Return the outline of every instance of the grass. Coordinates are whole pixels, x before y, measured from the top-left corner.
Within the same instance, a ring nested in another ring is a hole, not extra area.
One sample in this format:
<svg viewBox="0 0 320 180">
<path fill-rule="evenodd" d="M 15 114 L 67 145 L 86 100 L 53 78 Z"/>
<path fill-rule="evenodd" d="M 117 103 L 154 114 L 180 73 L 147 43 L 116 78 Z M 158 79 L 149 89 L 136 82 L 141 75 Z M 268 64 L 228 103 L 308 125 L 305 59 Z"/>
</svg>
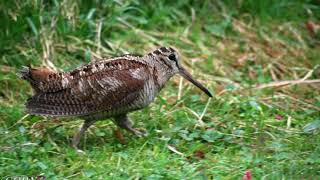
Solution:
<svg viewBox="0 0 320 180">
<path fill-rule="evenodd" d="M 245 1 L 166 1 L 57 1 L 16 0 L 1 2 L 0 9 L 1 32 L 0 37 L 0 103 L 0 163 L 0 177 L 12 175 L 43 175 L 49 179 L 129 179 L 241 179 L 246 172 L 250 171 L 254 179 L 311 179 L 320 176 L 320 108 L 319 83 L 303 83 L 307 80 L 320 79 L 319 61 L 320 55 L 319 47 L 320 41 L 319 30 L 305 27 L 306 22 L 319 22 L 320 9 L 318 1 L 283 0 L 270 2 L 249 0 Z M 83 121 L 78 119 L 49 119 L 42 117 L 25 116 L 24 103 L 32 94 L 30 86 L 16 76 L 16 72 L 24 65 L 40 66 L 44 65 L 61 70 L 70 70 L 82 64 L 88 63 L 91 57 L 113 56 L 129 52 L 143 54 L 161 45 L 168 45 L 176 47 L 182 55 L 184 65 L 216 95 L 211 100 L 189 83 L 182 81 L 178 76 L 173 78 L 149 107 L 131 114 L 136 126 L 146 129 L 150 135 L 145 138 L 136 138 L 124 131 L 126 144 L 121 143 L 113 133 L 116 128 L 110 121 L 101 121 L 91 127 L 81 145 L 87 154 L 79 156 L 70 146 L 70 139 Z M 307 79 L 281 87 L 279 83 L 288 80 L 298 80 L 304 77 Z M 269 88 L 262 88 L 274 82 Z M 315 30 L 315 35 L 309 32 Z"/>
</svg>

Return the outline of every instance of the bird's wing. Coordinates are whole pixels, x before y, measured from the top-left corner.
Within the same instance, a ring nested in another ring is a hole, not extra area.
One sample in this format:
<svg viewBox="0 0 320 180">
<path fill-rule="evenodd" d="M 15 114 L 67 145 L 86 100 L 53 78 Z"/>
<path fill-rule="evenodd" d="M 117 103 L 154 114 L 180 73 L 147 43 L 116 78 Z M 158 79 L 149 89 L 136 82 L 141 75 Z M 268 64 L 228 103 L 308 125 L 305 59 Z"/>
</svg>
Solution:
<svg viewBox="0 0 320 180">
<path fill-rule="evenodd" d="M 117 60 L 104 62 L 104 61 L 93 63 L 68 73 L 63 74 L 64 78 L 61 78 L 59 85 L 54 91 L 48 88 L 43 92 L 44 88 L 33 97 L 29 99 L 26 105 L 31 114 L 40 114 L 52 116 L 80 116 L 89 115 L 97 112 L 106 111 L 114 111 L 120 108 L 126 104 L 129 104 L 137 98 L 149 77 L 148 67 L 144 64 L 138 61 L 124 61 L 119 59 Z M 47 85 L 42 87 L 49 87 L 49 82 Z"/>
<path fill-rule="evenodd" d="M 45 67 L 41 68 L 33 68 L 25 67 L 19 71 L 19 74 L 22 79 L 26 80 L 31 84 L 33 88 L 37 93 L 40 92 L 55 92 L 61 90 L 65 88 L 64 80 L 66 79 L 65 74 L 66 73 L 60 73 Z"/>
</svg>

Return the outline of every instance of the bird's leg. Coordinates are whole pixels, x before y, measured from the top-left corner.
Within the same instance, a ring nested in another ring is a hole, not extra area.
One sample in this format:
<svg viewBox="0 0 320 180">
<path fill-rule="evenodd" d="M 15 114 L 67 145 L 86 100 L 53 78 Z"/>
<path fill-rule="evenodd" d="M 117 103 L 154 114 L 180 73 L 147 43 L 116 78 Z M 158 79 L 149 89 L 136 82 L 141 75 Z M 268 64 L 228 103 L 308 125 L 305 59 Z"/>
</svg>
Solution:
<svg viewBox="0 0 320 180">
<path fill-rule="evenodd" d="M 80 140 L 83 135 L 88 128 L 96 122 L 94 121 L 85 120 L 79 132 L 74 136 L 72 141 L 72 145 L 76 150 L 81 151 L 78 147 Z"/>
<path fill-rule="evenodd" d="M 116 124 L 121 128 L 123 128 L 139 137 L 146 136 L 147 134 L 147 133 L 139 131 L 139 130 L 132 127 L 133 125 L 133 123 L 132 123 L 127 115 L 128 114 L 124 114 L 116 116 L 114 118 Z"/>
</svg>

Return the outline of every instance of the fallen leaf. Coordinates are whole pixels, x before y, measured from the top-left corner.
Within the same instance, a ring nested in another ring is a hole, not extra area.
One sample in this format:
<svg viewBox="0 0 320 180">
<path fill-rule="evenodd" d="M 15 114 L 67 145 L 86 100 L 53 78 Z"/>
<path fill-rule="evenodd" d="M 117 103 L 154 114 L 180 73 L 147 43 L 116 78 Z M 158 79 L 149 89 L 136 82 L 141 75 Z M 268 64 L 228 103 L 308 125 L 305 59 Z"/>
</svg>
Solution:
<svg viewBox="0 0 320 180">
<path fill-rule="evenodd" d="M 320 24 L 317 24 L 311 21 L 308 21 L 306 24 L 306 28 L 308 29 L 310 36 L 314 37 L 314 35 L 315 37 L 320 28 Z"/>
<path fill-rule="evenodd" d="M 281 120 L 283 120 L 283 116 L 279 115 L 276 115 L 275 118 L 276 119 L 280 121 Z"/>
<path fill-rule="evenodd" d="M 51 121 L 55 124 L 60 124 L 61 122 L 62 121 L 58 118 L 55 118 Z"/>
<path fill-rule="evenodd" d="M 247 170 L 242 178 L 242 180 L 252 180 L 252 175 L 251 170 Z"/>
<path fill-rule="evenodd" d="M 114 132 L 114 136 L 118 139 L 121 144 L 126 144 L 126 141 L 122 133 L 121 132 L 121 131 L 118 127 Z"/>
<path fill-rule="evenodd" d="M 248 59 L 249 55 L 248 57 L 248 54 L 244 54 L 240 56 L 237 60 L 237 65 L 239 66 L 243 66 Z"/>
<path fill-rule="evenodd" d="M 43 123 L 38 123 L 34 125 L 33 124 L 32 128 L 37 129 L 43 129 L 44 127 Z"/>
<path fill-rule="evenodd" d="M 269 56 L 273 58 L 280 58 L 282 55 L 281 51 L 280 51 L 277 49 L 276 48 L 267 46 L 267 47 L 264 48 L 265 53 Z"/>
<path fill-rule="evenodd" d="M 194 156 L 198 158 L 203 159 L 205 158 L 205 153 L 201 150 L 196 150 L 193 154 Z"/>
<path fill-rule="evenodd" d="M 184 154 L 180 152 L 173 146 L 168 144 L 167 146 L 169 150 L 179 155 L 184 156 Z"/>
</svg>

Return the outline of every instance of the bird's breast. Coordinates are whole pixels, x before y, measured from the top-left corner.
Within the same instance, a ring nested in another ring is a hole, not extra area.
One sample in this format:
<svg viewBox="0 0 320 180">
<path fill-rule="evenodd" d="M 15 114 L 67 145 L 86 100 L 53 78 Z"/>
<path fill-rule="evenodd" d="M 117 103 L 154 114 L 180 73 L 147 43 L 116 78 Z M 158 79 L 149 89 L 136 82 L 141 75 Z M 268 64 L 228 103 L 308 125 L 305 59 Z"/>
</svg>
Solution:
<svg viewBox="0 0 320 180">
<path fill-rule="evenodd" d="M 156 82 L 152 79 L 150 79 L 146 81 L 142 90 L 139 94 L 139 96 L 135 102 L 135 104 L 138 106 L 136 107 L 142 108 L 147 106 L 152 102 L 153 102 L 159 91 L 158 86 L 157 88 Z"/>
</svg>

